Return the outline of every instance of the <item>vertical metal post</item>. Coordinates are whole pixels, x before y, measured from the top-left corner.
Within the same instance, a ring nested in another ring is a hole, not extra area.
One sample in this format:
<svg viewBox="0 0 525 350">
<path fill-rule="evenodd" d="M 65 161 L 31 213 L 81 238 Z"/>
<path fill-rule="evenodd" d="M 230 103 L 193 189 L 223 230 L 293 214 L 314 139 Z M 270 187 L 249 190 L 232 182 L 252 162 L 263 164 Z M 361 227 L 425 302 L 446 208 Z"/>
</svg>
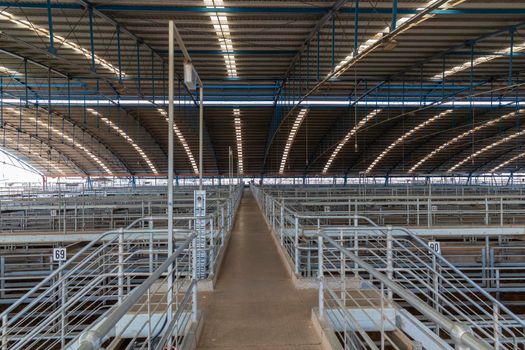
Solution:
<svg viewBox="0 0 525 350">
<path fill-rule="evenodd" d="M 275 212 L 275 202 L 276 201 L 272 200 L 271 204 L 271 222 L 272 230 L 274 230 L 276 229 L 275 222 L 275 217 L 276 219 Z"/>
<path fill-rule="evenodd" d="M 503 226 L 504 221 L 503 216 L 503 197 L 500 197 L 500 226 Z"/>
<path fill-rule="evenodd" d="M 8 338 L 7 334 L 8 332 L 7 323 L 8 321 L 7 314 L 3 316 L 2 321 L 2 350 L 7 350 L 8 342 Z"/>
<path fill-rule="evenodd" d="M 431 199 L 429 194 L 427 201 L 427 226 L 430 227 L 432 226 L 432 204 Z"/>
<path fill-rule="evenodd" d="M 155 102 L 156 97 L 155 84 L 155 78 L 154 59 L 154 53 L 155 52 L 151 51 L 151 76 L 152 94 L 152 100 L 154 104 Z"/>
<path fill-rule="evenodd" d="M 318 240 L 318 272 L 319 288 L 318 297 L 319 309 L 319 313 L 320 319 L 324 319 L 324 304 L 323 300 L 324 294 L 324 285 L 323 252 L 323 238 L 319 233 Z"/>
<path fill-rule="evenodd" d="M 489 223 L 489 215 L 488 200 L 486 196 L 485 199 L 485 225 L 488 225 Z"/>
<path fill-rule="evenodd" d="M 317 33 L 317 81 L 320 81 L 320 29 Z"/>
<path fill-rule="evenodd" d="M 358 53 L 358 36 L 359 30 L 358 32 L 359 24 L 359 0 L 356 0 L 355 3 L 354 22 L 355 20 L 354 27 L 354 44 L 353 57 L 356 57 Z"/>
<path fill-rule="evenodd" d="M 384 322 L 385 318 L 384 307 L 384 283 L 381 283 L 380 290 L 380 311 L 381 315 L 380 326 L 380 348 L 381 350 L 385 350 L 385 331 Z"/>
<path fill-rule="evenodd" d="M 120 31 L 120 27 L 118 24 L 116 27 L 116 31 L 117 51 L 118 66 L 119 76 L 119 83 L 122 83 L 122 70 L 121 51 Z"/>
<path fill-rule="evenodd" d="M 197 287 L 198 289 L 197 280 L 197 245 L 196 238 L 194 238 L 192 242 L 192 278 L 193 282 L 192 289 L 192 321 L 196 322 L 197 318 L 198 306 Z"/>
<path fill-rule="evenodd" d="M 226 231 L 224 216 L 224 206 L 221 206 L 221 212 L 220 223 L 221 229 L 220 227 L 221 241 L 221 245 L 222 247 L 225 243 L 225 229 Z M 230 207 L 230 205 L 228 202 L 228 207 Z"/>
<path fill-rule="evenodd" d="M 173 133 L 174 117 L 174 23 L 171 19 L 169 23 L 168 68 L 168 125 L 169 123 L 168 132 L 168 201 L 167 205 L 168 215 L 168 257 L 173 253 L 173 183 L 174 153 L 174 137 Z M 173 266 L 171 265 L 168 270 L 168 283 L 167 290 L 169 291 L 167 297 L 167 304 L 168 308 L 167 313 L 167 323 L 168 325 L 172 318 L 173 298 L 173 275 L 172 277 Z"/>
<path fill-rule="evenodd" d="M 494 335 L 493 333 L 494 343 L 494 350 L 499 350 L 500 348 L 500 341 L 499 336 L 500 332 L 499 319 L 499 307 L 497 303 L 493 303 L 493 320 L 494 322 L 493 327 Z"/>
<path fill-rule="evenodd" d="M 23 62 L 24 64 L 24 80 L 26 85 L 25 92 L 25 108 L 28 108 L 29 92 L 29 90 L 28 73 L 27 58 L 24 58 Z M 20 129 L 22 129 L 21 120 L 20 118 Z M 22 110 L 20 107 L 20 115 L 22 114 Z M 64 141 L 64 139 L 62 135 L 62 144 Z"/>
<path fill-rule="evenodd" d="M 49 41 L 50 46 L 49 44 L 48 52 L 54 55 L 57 52 L 54 46 L 54 38 L 53 21 L 51 4 L 51 0 L 47 0 L 47 9 L 48 21 Z M 26 82 L 27 84 L 27 79 Z"/>
<path fill-rule="evenodd" d="M 359 235 L 357 230 L 355 230 L 354 233 L 354 240 L 353 244 L 354 248 L 354 252 L 355 256 L 359 256 Z M 354 275 L 356 278 L 359 277 L 359 265 L 356 263 L 354 263 Z M 354 221 L 354 227 L 358 227 L 358 223 L 357 212 L 356 210 Z M 356 207 L 357 209 L 357 204 Z"/>
<path fill-rule="evenodd" d="M 65 349 L 66 341 L 65 337 L 66 323 L 66 312 L 65 308 L 66 300 L 66 292 L 65 281 L 63 280 L 63 276 L 62 272 L 60 272 L 59 275 L 59 280 L 61 280 L 60 288 L 61 308 L 61 325 L 60 329 L 61 335 L 61 347 Z M 58 265 L 59 270 L 61 271 L 62 263 L 62 261 L 59 261 L 59 267 Z"/>
<path fill-rule="evenodd" d="M 199 190 L 202 190 L 202 186 L 203 166 L 203 86 L 201 82 L 199 89 Z"/>
<path fill-rule="evenodd" d="M 284 224 L 284 198 L 281 199 L 280 216 L 280 241 L 281 247 L 283 244 Z"/>
<path fill-rule="evenodd" d="M 0 298 L 4 298 L 5 292 L 5 256 L 0 256 Z"/>
<path fill-rule="evenodd" d="M 397 19 L 397 5 L 398 1 L 397 0 L 393 0 L 392 15 L 392 20 L 391 25 L 390 32 L 394 31 L 396 29 Z"/>
<path fill-rule="evenodd" d="M 513 75 L 513 64 L 514 44 L 514 34 L 516 29 L 512 27 L 509 31 L 510 39 L 510 50 L 509 55 L 508 74 L 508 85 L 511 86 L 513 82 L 512 73 Z"/>
<path fill-rule="evenodd" d="M 416 225 L 419 226 L 420 224 L 419 206 L 419 198 L 416 198 L 416 210 L 417 216 Z"/>
<path fill-rule="evenodd" d="M 124 247 L 123 230 L 121 227 L 118 232 L 118 301 L 119 305 L 121 303 L 123 299 L 123 295 L 124 273 L 123 260 L 124 262 Z"/>
<path fill-rule="evenodd" d="M 229 166 L 228 178 L 229 190 L 231 196 L 232 190 L 232 182 L 233 164 L 233 155 L 231 147 L 229 145 L 228 152 L 229 158 L 228 156 Z"/>
<path fill-rule="evenodd" d="M 393 244 L 392 227 L 388 225 L 387 230 L 387 253 L 387 275 L 390 280 L 393 280 Z M 388 289 L 388 296 L 389 300 L 392 300 L 393 294 L 391 289 Z"/>
<path fill-rule="evenodd" d="M 333 15 L 332 18 L 332 50 L 331 54 L 332 54 L 331 58 L 332 70 L 333 71 L 335 67 L 335 15 Z"/>
<path fill-rule="evenodd" d="M 299 272 L 299 246 L 298 248 L 299 240 L 299 227 L 298 218 L 296 215 L 295 220 L 295 227 L 294 246 L 294 255 L 295 255 L 294 259 L 295 269 L 295 273 L 298 274 Z"/>
<path fill-rule="evenodd" d="M 88 8 L 90 38 L 91 58 L 91 68 L 94 73 L 96 71 L 95 58 L 94 36 L 93 27 L 93 9 L 90 5 Z"/>
<path fill-rule="evenodd" d="M 140 50 L 140 43 L 138 40 L 136 43 L 136 48 L 137 60 L 136 58 L 137 64 L 137 77 L 138 95 L 141 96 L 142 96 L 142 92 L 141 87 L 142 86 L 141 81 L 141 69 Z"/>
<path fill-rule="evenodd" d="M 432 254 L 433 277 L 433 287 L 434 309 L 439 312 L 439 284 L 440 282 L 439 277 L 438 266 L 436 256 L 435 254 Z M 439 325 L 435 323 L 436 329 L 436 334 L 439 334 Z"/>
<path fill-rule="evenodd" d="M 213 276 L 215 272 L 215 254 L 216 248 L 214 228 L 214 222 L 213 217 L 209 219 L 210 234 L 209 239 L 210 239 L 209 254 L 209 259 L 208 257 L 209 265 L 209 276 Z"/>
</svg>

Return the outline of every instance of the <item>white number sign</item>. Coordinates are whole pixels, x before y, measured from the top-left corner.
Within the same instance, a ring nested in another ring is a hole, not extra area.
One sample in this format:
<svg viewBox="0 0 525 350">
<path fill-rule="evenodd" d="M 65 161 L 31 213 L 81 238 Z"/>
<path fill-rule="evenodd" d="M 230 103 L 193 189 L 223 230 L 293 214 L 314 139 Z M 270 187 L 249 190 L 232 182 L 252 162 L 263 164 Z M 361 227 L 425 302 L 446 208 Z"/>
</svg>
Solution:
<svg viewBox="0 0 525 350">
<path fill-rule="evenodd" d="M 53 261 L 56 262 L 66 261 L 67 259 L 67 252 L 66 248 L 54 248 L 53 251 Z"/>
<path fill-rule="evenodd" d="M 440 242 L 434 241 L 429 241 L 428 244 L 428 248 L 432 251 L 436 253 L 441 254 Z"/>
</svg>

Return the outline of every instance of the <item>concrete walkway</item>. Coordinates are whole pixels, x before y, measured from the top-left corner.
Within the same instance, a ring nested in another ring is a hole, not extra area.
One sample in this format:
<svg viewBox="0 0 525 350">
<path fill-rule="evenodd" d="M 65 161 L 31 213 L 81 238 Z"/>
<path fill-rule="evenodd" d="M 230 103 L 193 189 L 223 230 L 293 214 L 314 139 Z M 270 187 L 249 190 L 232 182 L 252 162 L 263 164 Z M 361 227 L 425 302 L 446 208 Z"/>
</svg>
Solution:
<svg viewBox="0 0 525 350">
<path fill-rule="evenodd" d="M 316 291 L 304 291 L 295 289 L 278 254 L 262 215 L 250 190 L 245 190 L 229 245 L 218 280 L 215 292 L 201 296 L 201 305 L 205 312 L 204 326 L 198 349 L 320 349 L 320 342 L 310 321 L 311 309 L 316 300 Z"/>
</svg>

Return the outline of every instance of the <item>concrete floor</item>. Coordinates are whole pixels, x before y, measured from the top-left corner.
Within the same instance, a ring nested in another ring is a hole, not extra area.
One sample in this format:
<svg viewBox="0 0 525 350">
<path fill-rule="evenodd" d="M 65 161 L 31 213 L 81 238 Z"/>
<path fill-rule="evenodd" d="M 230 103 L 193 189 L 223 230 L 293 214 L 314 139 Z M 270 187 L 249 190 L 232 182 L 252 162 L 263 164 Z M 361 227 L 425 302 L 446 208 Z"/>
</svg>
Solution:
<svg viewBox="0 0 525 350">
<path fill-rule="evenodd" d="M 310 321 L 311 309 L 316 304 L 316 291 L 296 290 L 278 254 L 269 230 L 250 190 L 245 190 L 229 245 L 214 292 L 201 295 L 201 306 L 204 311 L 204 326 L 201 336 L 198 349 L 321 349 L 319 340 Z"/>
</svg>

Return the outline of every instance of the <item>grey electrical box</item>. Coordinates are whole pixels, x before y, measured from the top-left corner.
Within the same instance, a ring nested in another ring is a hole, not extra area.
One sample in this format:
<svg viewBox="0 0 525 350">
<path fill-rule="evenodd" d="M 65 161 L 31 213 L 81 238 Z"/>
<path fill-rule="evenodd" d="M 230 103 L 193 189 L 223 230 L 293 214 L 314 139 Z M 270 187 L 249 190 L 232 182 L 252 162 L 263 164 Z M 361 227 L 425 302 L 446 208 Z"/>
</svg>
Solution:
<svg viewBox="0 0 525 350">
<path fill-rule="evenodd" d="M 194 91 L 196 90 L 197 82 L 197 78 L 198 76 L 196 71 L 192 63 L 188 62 L 184 63 L 184 82 L 186 86 L 190 91 Z"/>
</svg>

